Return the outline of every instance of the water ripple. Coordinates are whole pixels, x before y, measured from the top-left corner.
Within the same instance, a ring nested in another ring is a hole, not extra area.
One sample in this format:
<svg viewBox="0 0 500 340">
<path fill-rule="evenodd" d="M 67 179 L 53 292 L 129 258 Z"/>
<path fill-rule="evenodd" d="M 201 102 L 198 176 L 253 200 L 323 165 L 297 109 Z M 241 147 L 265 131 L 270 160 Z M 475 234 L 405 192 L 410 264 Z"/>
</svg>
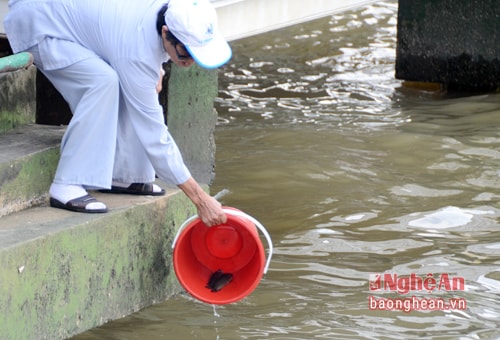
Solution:
<svg viewBox="0 0 500 340">
<path fill-rule="evenodd" d="M 326 30 L 313 29 L 306 32 L 302 26 L 288 28 L 287 35 L 291 34 L 295 38 L 288 42 L 281 41 L 281 31 L 272 32 L 267 35 L 265 40 L 254 37 L 233 43 L 234 56 L 231 63 L 223 68 L 224 76 L 230 81 L 227 90 L 221 90 L 218 104 L 221 115 L 225 109 L 230 112 L 236 107 L 244 107 L 248 113 L 243 119 L 259 120 L 260 114 L 252 109 L 265 107 L 268 112 L 266 118 L 271 118 L 278 124 L 313 124 L 328 127 L 333 125 L 345 127 L 354 124 L 372 129 L 397 125 L 405 121 L 398 109 L 393 107 L 392 100 L 396 87 L 400 86 L 400 82 L 393 79 L 393 63 L 395 59 L 394 16 L 398 9 L 382 6 L 373 6 L 360 16 L 362 20 L 356 16 L 333 16 L 329 23 L 330 27 Z M 366 33 L 368 26 L 372 26 L 373 42 L 368 46 L 360 44 L 356 30 Z M 332 39 L 331 32 L 347 29 L 354 34 L 341 36 Z M 238 52 L 238 48 L 251 49 L 255 52 L 250 56 Z M 235 116 L 235 120 L 224 120 L 220 124 L 239 124 L 239 117 Z M 329 46 L 330 55 L 318 56 L 319 52 L 325 50 L 322 46 Z M 352 113 L 351 121 L 345 119 L 343 112 Z M 268 41 L 276 41 L 271 46 Z M 321 119 L 303 119 L 316 117 Z M 301 74 L 296 75 L 298 68 Z"/>
</svg>

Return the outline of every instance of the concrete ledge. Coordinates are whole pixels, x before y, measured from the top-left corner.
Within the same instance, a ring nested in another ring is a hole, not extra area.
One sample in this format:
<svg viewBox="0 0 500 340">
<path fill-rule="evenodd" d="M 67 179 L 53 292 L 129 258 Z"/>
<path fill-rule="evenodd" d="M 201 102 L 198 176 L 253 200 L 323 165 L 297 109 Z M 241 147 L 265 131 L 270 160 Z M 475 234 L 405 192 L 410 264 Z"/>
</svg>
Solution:
<svg viewBox="0 0 500 340">
<path fill-rule="evenodd" d="M 177 228 L 188 217 L 194 213 L 194 208 L 186 196 L 176 189 L 170 189 L 165 197 L 94 194 L 109 205 L 110 212 L 106 214 L 79 214 L 45 206 L 29 209 L 0 219 L 0 331 L 3 339 L 63 339 L 100 325 L 110 320 L 120 318 L 152 304 L 164 300 L 180 289 L 171 266 L 171 244 Z"/>
<path fill-rule="evenodd" d="M 219 26 L 223 35 L 230 40 L 235 40 L 305 22 L 350 9 L 374 2 L 376 0 L 350 0 L 336 1 L 314 0 L 305 1 L 297 0 L 211 0 L 217 10 Z"/>
</svg>

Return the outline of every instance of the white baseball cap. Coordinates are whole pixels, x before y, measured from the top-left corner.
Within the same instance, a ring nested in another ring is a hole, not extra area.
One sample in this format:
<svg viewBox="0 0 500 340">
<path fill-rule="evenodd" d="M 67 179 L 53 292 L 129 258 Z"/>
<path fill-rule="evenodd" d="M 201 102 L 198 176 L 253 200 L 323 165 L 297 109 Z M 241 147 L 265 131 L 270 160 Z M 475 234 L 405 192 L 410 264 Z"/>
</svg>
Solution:
<svg viewBox="0 0 500 340">
<path fill-rule="evenodd" d="M 201 66 L 207 68 L 216 68 L 224 64 L 231 58 L 232 54 L 231 48 L 218 29 L 217 24 L 217 16 L 215 10 L 208 0 L 170 0 L 168 3 L 168 8 L 165 14 L 165 23 L 172 34 L 182 42 L 196 62 Z"/>
</svg>

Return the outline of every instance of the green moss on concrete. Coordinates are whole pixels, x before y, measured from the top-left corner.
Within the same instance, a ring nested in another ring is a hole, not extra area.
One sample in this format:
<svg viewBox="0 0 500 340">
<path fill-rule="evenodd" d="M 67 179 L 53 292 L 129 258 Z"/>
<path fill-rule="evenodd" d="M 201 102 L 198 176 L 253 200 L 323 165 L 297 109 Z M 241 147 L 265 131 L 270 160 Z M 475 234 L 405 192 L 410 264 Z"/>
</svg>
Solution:
<svg viewBox="0 0 500 340">
<path fill-rule="evenodd" d="M 19 111 L 8 111 L 2 110 L 4 111 L 0 111 L 0 133 L 1 133 L 15 129 L 15 128 L 25 124 L 34 123 L 35 119 L 34 115 L 28 115 L 20 114 Z"/>
<path fill-rule="evenodd" d="M 179 289 L 171 263 L 171 244 L 177 228 L 189 216 L 194 213 L 192 203 L 180 192 L 170 197 L 157 200 L 153 203 L 140 205 L 102 215 L 94 219 L 87 219 L 77 214 L 72 219 L 73 226 L 19 246 L 0 251 L 0 309 L 0 326 L 3 338 L 14 339 L 65 338 L 100 325 L 109 320 L 122 317 L 154 303 L 162 301 Z"/>
<path fill-rule="evenodd" d="M 28 206 L 37 201 L 46 194 L 54 176 L 59 158 L 59 148 L 54 147 L 12 162 L 0 164 L 0 202 L 2 205 L 2 212 L 7 213 L 20 210 Z"/>
<path fill-rule="evenodd" d="M 36 110 L 36 91 L 35 87 L 36 77 L 36 67 L 32 66 L 27 69 L 0 74 L 0 132 L 4 132 L 23 124 L 35 122 Z"/>
</svg>

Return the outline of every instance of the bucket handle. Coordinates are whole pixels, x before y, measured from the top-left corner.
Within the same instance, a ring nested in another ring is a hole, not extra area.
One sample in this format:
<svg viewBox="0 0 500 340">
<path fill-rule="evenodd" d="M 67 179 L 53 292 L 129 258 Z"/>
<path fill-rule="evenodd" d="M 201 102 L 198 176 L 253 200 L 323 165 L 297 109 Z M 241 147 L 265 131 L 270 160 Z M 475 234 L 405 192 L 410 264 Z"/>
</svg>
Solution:
<svg viewBox="0 0 500 340">
<path fill-rule="evenodd" d="M 268 270 L 271 260 L 273 252 L 273 247 L 271 239 L 269 234 L 263 225 L 257 220 L 251 216 L 243 212 L 238 210 L 228 209 L 223 208 L 224 213 L 235 216 L 245 218 L 251 221 L 262 233 L 265 237 L 268 243 L 268 249 L 269 251 L 265 267 L 264 268 L 263 273 L 266 274 Z M 193 221 L 200 217 L 197 215 L 193 215 L 184 222 L 179 228 L 175 237 L 172 244 L 172 248 L 174 248 L 179 237 L 182 231 Z"/>
</svg>

